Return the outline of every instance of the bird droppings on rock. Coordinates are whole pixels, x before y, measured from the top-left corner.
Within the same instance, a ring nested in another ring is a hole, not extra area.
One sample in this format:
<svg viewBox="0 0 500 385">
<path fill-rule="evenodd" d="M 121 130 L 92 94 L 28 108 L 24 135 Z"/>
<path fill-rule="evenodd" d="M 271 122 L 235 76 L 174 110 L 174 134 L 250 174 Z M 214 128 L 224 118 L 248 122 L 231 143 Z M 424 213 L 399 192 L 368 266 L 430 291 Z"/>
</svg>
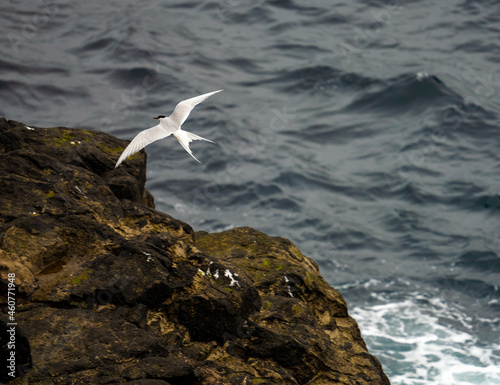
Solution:
<svg viewBox="0 0 500 385">
<path fill-rule="evenodd" d="M 326 384 L 390 384 L 378 361 L 368 352 L 355 321 L 349 315 L 343 297 L 321 277 L 316 263 L 305 256 L 287 239 L 269 236 L 246 226 L 219 233 L 195 233 L 188 224 L 155 210 L 152 196 L 145 188 L 146 155 L 143 151 L 127 161 L 127 167 L 114 168 L 116 160 L 127 143 L 104 133 L 60 127 L 27 130 L 24 124 L 0 119 L 0 289 L 2 312 L 5 313 L 7 273 L 15 272 L 17 286 L 16 305 L 18 378 L 10 383 L 35 385 L 52 384 L 241 384 L 319 385 Z M 5 335 L 6 319 L 0 316 L 0 331 Z M 3 363 L 6 349 L 0 351 Z M 10 380 L 2 374 L 0 382 Z"/>
<path fill-rule="evenodd" d="M 292 293 L 290 284 L 288 284 L 290 281 L 287 276 L 282 277 L 287 284 L 287 291 L 290 296 L 290 297 L 294 297 L 293 293 Z"/>
<path fill-rule="evenodd" d="M 228 269 L 226 269 L 224 273 L 224 276 L 229 278 L 230 280 L 229 286 L 232 287 L 236 285 L 239 287 L 241 287 L 240 286 L 239 282 L 233 277 L 238 277 L 238 275 L 237 273 L 233 273 Z"/>
</svg>

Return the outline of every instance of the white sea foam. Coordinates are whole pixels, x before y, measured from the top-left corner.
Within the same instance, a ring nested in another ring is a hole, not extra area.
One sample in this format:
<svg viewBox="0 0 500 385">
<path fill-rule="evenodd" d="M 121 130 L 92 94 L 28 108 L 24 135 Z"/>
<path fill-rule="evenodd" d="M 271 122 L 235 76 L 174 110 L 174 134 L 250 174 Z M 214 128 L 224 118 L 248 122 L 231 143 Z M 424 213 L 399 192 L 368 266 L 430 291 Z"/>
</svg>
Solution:
<svg viewBox="0 0 500 385">
<path fill-rule="evenodd" d="M 445 303 L 436 298 L 428 302 L 423 301 L 416 293 L 412 298 L 402 301 L 351 309 L 352 316 L 358 321 L 364 338 L 371 352 L 379 358 L 393 385 L 448 385 L 496 385 L 500 384 L 500 341 L 491 341 L 487 344 L 476 337 L 470 327 L 471 319 L 455 309 L 448 308 Z"/>
</svg>

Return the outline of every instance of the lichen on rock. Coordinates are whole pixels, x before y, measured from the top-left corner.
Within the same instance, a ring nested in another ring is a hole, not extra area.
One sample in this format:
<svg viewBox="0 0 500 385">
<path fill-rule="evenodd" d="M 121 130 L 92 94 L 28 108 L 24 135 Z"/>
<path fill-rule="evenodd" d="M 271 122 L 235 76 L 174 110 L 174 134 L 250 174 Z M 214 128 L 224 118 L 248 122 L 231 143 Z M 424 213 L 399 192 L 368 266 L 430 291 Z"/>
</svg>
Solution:
<svg viewBox="0 0 500 385">
<path fill-rule="evenodd" d="M 155 209 L 153 198 L 145 188 L 146 155 L 143 151 L 115 170 L 114 165 L 126 142 L 101 132 L 58 127 L 29 129 L 23 124 L 1 118 L 0 123 L 0 298 L 2 309 L 6 308 L 7 273 L 16 273 L 17 295 L 16 319 L 19 337 L 17 378 L 12 384 L 205 384 L 390 384 L 377 359 L 370 355 L 340 293 L 326 283 L 313 260 L 305 256 L 287 239 L 269 236 L 251 228 L 240 228 L 220 233 L 195 233 L 189 225 Z M 7 320 L 0 316 L 0 333 L 5 331 Z M 11 379 L 2 373 L 1 382 Z M 7 353 L 2 345 L 1 358 Z"/>
</svg>

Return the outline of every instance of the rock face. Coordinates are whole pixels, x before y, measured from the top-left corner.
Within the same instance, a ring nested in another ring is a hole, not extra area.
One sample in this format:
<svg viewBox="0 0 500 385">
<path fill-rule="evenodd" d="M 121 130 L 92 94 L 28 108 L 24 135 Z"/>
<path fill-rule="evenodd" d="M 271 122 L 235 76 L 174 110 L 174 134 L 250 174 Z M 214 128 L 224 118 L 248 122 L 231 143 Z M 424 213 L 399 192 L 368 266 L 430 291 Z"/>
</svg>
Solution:
<svg viewBox="0 0 500 385">
<path fill-rule="evenodd" d="M 114 163 L 127 143 L 104 133 L 66 128 L 33 128 L 1 118 L 0 124 L 0 298 L 3 314 L 7 314 L 8 274 L 15 273 L 16 295 L 16 378 L 12 381 L 2 364 L 0 381 L 15 384 L 139 384 L 143 385 L 210 384 L 390 384 L 377 359 L 368 353 L 356 323 L 349 315 L 343 297 L 323 280 L 315 262 L 305 256 L 288 240 L 269 236 L 250 228 L 240 228 L 220 233 L 194 233 L 190 226 L 154 209 L 153 197 L 145 190 L 146 157 L 143 151 L 114 170 Z M 2 315 L 0 322 L 2 363 L 9 352 L 4 343 L 9 320 Z"/>
</svg>

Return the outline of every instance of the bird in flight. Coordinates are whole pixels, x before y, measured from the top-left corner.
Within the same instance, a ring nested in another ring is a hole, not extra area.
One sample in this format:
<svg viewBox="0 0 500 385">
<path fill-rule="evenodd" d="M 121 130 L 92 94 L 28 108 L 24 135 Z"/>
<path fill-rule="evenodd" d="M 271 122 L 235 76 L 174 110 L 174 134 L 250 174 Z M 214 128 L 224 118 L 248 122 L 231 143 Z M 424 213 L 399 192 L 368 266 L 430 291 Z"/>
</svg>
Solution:
<svg viewBox="0 0 500 385">
<path fill-rule="evenodd" d="M 185 150 L 197 161 L 201 163 L 192 153 L 189 147 L 189 143 L 194 140 L 202 140 L 214 143 L 214 142 L 192 133 L 181 129 L 182 125 L 188 117 L 192 109 L 197 105 L 212 95 L 222 91 L 223 89 L 204 94 L 179 102 L 169 117 L 162 115 L 153 118 L 158 120 L 159 124 L 141 132 L 133 139 L 125 149 L 119 158 L 114 168 L 116 168 L 126 159 L 136 153 L 149 144 L 172 135 L 176 138 Z"/>
</svg>

